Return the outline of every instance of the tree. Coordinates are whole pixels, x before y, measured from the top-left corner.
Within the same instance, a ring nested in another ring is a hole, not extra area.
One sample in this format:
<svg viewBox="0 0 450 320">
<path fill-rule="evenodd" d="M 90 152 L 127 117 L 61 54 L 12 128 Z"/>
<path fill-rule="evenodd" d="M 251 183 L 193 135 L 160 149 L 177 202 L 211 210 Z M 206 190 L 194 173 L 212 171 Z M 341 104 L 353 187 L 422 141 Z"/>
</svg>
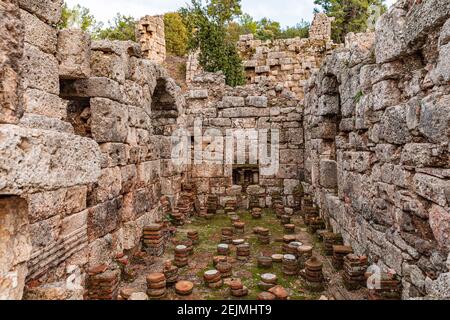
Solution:
<svg viewBox="0 0 450 320">
<path fill-rule="evenodd" d="M 92 31 L 97 27 L 97 23 L 95 17 L 91 14 L 89 9 L 76 4 L 73 8 L 69 8 L 65 2 L 62 8 L 61 20 L 58 25 L 58 29 L 71 28 L 80 28 L 85 31 Z"/>
<path fill-rule="evenodd" d="M 188 30 L 189 49 L 193 51 L 199 50 L 199 62 L 205 71 L 212 72 L 222 71 L 225 75 L 227 84 L 234 86 L 244 84 L 245 80 L 244 71 L 241 60 L 237 51 L 235 42 L 230 41 L 227 31 L 228 24 L 237 13 L 241 11 L 236 6 L 241 1 L 233 0 L 207 0 L 205 5 L 199 0 L 190 0 L 192 4 L 180 9 L 180 13 Z"/>
<path fill-rule="evenodd" d="M 293 27 L 288 27 L 281 32 L 280 38 L 285 39 L 295 38 L 299 37 L 302 38 L 306 38 L 309 36 L 309 32 L 310 24 L 306 21 L 303 20 L 295 26 Z"/>
<path fill-rule="evenodd" d="M 387 10 L 385 3 L 384 5 L 385 0 L 314 0 L 315 4 L 320 6 L 323 12 L 329 16 L 336 18 L 332 25 L 332 39 L 341 44 L 343 42 L 347 33 L 352 32 L 362 32 L 366 31 L 371 13 L 371 8 L 378 8 L 379 13 L 381 14 Z M 315 11 L 319 11 L 317 8 Z"/>
<path fill-rule="evenodd" d="M 273 21 L 267 18 L 262 18 L 261 20 L 257 22 L 257 25 L 256 38 L 262 40 L 272 40 L 277 39 L 280 37 L 281 33 L 281 26 L 279 22 Z"/>
<path fill-rule="evenodd" d="M 185 25 L 181 16 L 179 13 L 166 13 L 164 16 L 165 30 L 166 44 L 166 48 L 168 52 L 174 55 L 179 56 L 185 56 L 187 52 L 188 42 L 188 33 L 186 25 Z"/>
<path fill-rule="evenodd" d="M 108 26 L 104 29 L 102 24 L 99 25 L 94 32 L 94 38 L 98 39 L 121 40 L 127 40 L 136 41 L 135 29 L 136 27 L 136 22 L 133 17 L 129 16 L 122 15 L 119 13 L 112 19 L 114 20 L 108 22 Z"/>
<path fill-rule="evenodd" d="M 206 8 L 207 14 L 218 23 L 222 25 L 233 20 L 233 18 L 240 16 L 242 14 L 241 5 L 241 0 L 208 0 Z"/>
</svg>

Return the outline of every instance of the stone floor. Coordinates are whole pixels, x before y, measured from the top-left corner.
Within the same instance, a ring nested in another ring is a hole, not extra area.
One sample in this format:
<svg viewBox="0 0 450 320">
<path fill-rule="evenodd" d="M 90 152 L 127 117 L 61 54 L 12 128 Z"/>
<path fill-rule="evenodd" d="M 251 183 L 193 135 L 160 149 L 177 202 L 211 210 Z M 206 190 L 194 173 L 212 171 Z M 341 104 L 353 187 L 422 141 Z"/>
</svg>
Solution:
<svg viewBox="0 0 450 320">
<path fill-rule="evenodd" d="M 320 293 L 313 293 L 308 291 L 303 280 L 300 276 L 284 276 L 281 270 L 281 263 L 274 263 L 272 269 L 259 269 L 255 258 L 261 253 L 267 254 L 282 253 L 281 247 L 282 241 L 276 241 L 284 235 L 282 225 L 271 210 L 264 210 L 262 220 L 254 220 L 249 212 L 244 211 L 238 212 L 240 219 L 246 223 L 245 234 L 234 237 L 244 239 L 251 245 L 251 258 L 246 262 L 242 262 L 232 259 L 233 269 L 233 276 L 241 279 L 244 285 L 249 288 L 249 295 L 243 299 L 255 300 L 261 291 L 258 286 L 261 274 L 268 273 L 275 273 L 278 277 L 278 283 L 287 289 L 291 300 L 316 300 L 324 297 L 337 300 L 360 300 L 366 298 L 366 289 L 350 292 L 343 287 L 341 272 L 336 272 L 331 264 L 331 258 L 323 256 L 322 245 L 315 236 L 308 233 L 301 217 L 295 215 L 292 221 L 296 226 L 296 239 L 304 244 L 313 245 L 315 254 L 324 264 L 323 270 L 326 281 L 325 291 Z M 179 269 L 179 280 L 185 280 L 192 281 L 195 285 L 193 293 L 186 297 L 177 296 L 173 288 L 168 289 L 166 299 L 171 300 L 229 300 L 238 299 L 230 296 L 228 287 L 224 285 L 221 289 L 213 290 L 206 287 L 203 282 L 203 273 L 208 270 L 213 269 L 213 258 L 216 254 L 216 247 L 220 242 L 221 228 L 231 226 L 231 219 L 226 214 L 217 214 L 211 221 L 199 218 L 193 218 L 184 226 L 179 228 L 176 235 L 176 239 L 185 239 L 188 230 L 195 230 L 199 232 L 200 243 L 194 247 L 194 254 L 189 257 L 189 266 Z M 173 247 L 172 243 L 162 257 L 155 258 L 151 257 L 145 258 L 145 263 L 135 263 L 130 266 L 137 271 L 137 276 L 133 282 L 129 283 L 121 282 L 121 288 L 131 288 L 141 292 L 146 292 L 146 276 L 152 272 L 162 272 L 164 261 L 173 259 Z M 270 245 L 260 245 L 252 229 L 259 226 L 270 229 L 272 241 Z M 235 257 L 235 251 L 234 246 L 230 245 L 231 250 L 230 257 Z"/>
</svg>

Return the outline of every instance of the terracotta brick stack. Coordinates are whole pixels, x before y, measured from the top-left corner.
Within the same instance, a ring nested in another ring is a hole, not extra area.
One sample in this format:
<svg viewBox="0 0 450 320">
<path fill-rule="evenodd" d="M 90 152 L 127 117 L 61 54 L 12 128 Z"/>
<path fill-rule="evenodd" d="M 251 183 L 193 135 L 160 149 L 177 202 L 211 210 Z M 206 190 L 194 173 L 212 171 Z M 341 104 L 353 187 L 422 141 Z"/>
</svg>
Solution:
<svg viewBox="0 0 450 320">
<path fill-rule="evenodd" d="M 260 289 L 261 290 L 268 290 L 277 285 L 278 281 L 277 275 L 269 273 L 266 273 L 261 275 L 261 280 L 258 284 L 258 286 Z"/>
<path fill-rule="evenodd" d="M 296 258 L 295 256 L 290 254 L 287 254 L 283 256 L 282 265 L 282 271 L 284 275 L 291 276 L 297 275 L 299 271 L 298 267 L 298 263 Z"/>
<path fill-rule="evenodd" d="M 344 257 L 349 254 L 353 253 L 353 251 L 352 247 L 348 246 L 338 245 L 334 245 L 333 248 L 333 254 L 332 261 L 333 267 L 337 270 L 341 270 L 343 269 L 344 261 Z"/>
<path fill-rule="evenodd" d="M 362 287 L 366 287 L 366 282 L 365 273 L 367 269 L 368 265 L 368 260 L 366 256 L 360 256 L 353 254 L 349 254 L 344 257 L 344 263 L 343 267 L 344 269 L 343 280 L 345 287 L 349 290 L 356 290 Z"/>
<path fill-rule="evenodd" d="M 230 294 L 234 297 L 244 297 L 248 295 L 248 288 L 243 285 L 241 280 L 239 279 L 232 279 L 229 283 L 230 290 Z"/>
<path fill-rule="evenodd" d="M 310 291 L 316 292 L 323 291 L 324 287 L 324 279 L 322 269 L 323 269 L 323 265 L 316 257 L 312 257 L 306 261 L 305 266 L 305 271 L 304 269 L 301 275 L 305 277 L 307 285 Z"/>
<path fill-rule="evenodd" d="M 327 233 L 323 233 L 322 238 L 323 236 L 324 251 L 325 255 L 330 256 L 334 255 L 333 254 L 333 246 L 336 245 L 343 245 L 343 239 L 341 235 L 339 234 L 334 233 L 330 232 L 325 232 Z"/>
<path fill-rule="evenodd" d="M 87 272 L 88 276 L 86 280 L 86 288 L 87 292 L 85 296 L 85 300 L 116 300 L 118 296 L 120 277 L 120 269 L 109 270 L 107 265 L 103 264 L 89 269 Z"/>
<path fill-rule="evenodd" d="M 215 195 L 210 195 L 207 197 L 206 206 L 208 215 L 209 214 L 216 214 L 216 213 L 219 208 L 219 200 L 217 196 Z"/>
<path fill-rule="evenodd" d="M 218 270 L 210 270 L 205 272 L 203 277 L 206 286 L 212 289 L 217 289 L 223 286 L 223 282 L 221 274 Z"/>
<path fill-rule="evenodd" d="M 146 280 L 147 284 L 147 295 L 148 295 L 150 299 L 159 299 L 163 298 L 166 294 L 166 284 L 167 286 L 165 275 L 162 273 L 152 273 L 147 276 Z"/>
<path fill-rule="evenodd" d="M 144 227 L 143 232 L 143 244 L 146 249 L 147 253 L 153 256 L 160 256 L 164 254 L 165 248 L 165 238 L 162 224 L 151 224 Z"/>
<path fill-rule="evenodd" d="M 177 245 L 174 250 L 174 265 L 175 265 L 180 268 L 184 267 L 188 265 L 188 258 L 189 252 L 187 247 L 183 245 Z"/>
</svg>

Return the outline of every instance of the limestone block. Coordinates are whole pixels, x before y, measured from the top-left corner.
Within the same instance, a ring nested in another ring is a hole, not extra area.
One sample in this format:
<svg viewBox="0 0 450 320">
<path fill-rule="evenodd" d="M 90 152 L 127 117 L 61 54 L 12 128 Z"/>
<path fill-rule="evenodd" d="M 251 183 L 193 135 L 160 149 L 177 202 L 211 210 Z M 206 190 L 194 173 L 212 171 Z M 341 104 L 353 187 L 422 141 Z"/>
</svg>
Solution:
<svg viewBox="0 0 450 320">
<path fill-rule="evenodd" d="M 337 133 L 337 124 L 333 122 L 324 122 L 326 121 L 319 123 L 318 127 L 314 128 L 313 129 L 312 134 L 313 138 L 330 139 L 334 139 Z"/>
<path fill-rule="evenodd" d="M 94 267 L 104 263 L 108 264 L 112 261 L 113 255 L 113 241 L 112 236 L 113 235 L 109 234 L 104 237 L 96 239 L 89 244 L 89 267 Z"/>
<path fill-rule="evenodd" d="M 146 186 L 151 183 L 156 181 L 160 176 L 160 162 L 161 161 L 158 160 L 154 161 L 148 161 L 140 163 L 137 166 L 138 178 L 138 182 L 140 186 Z"/>
<path fill-rule="evenodd" d="M 74 134 L 74 128 L 70 123 L 62 121 L 61 120 L 40 115 L 25 113 L 20 120 L 19 124 L 23 127 L 35 129 L 49 130 L 53 131 L 69 133 L 70 134 Z"/>
<path fill-rule="evenodd" d="M 88 237 L 90 242 L 96 239 L 104 236 L 114 231 L 118 227 L 120 220 L 120 215 L 122 204 L 122 198 L 118 198 L 102 203 L 89 209 L 88 218 Z"/>
<path fill-rule="evenodd" d="M 102 153 L 102 168 L 106 167 L 123 166 L 128 163 L 129 153 L 129 149 L 126 144 L 118 143 L 104 143 L 100 145 L 100 149 Z"/>
<path fill-rule="evenodd" d="M 415 192 L 427 199 L 443 207 L 449 206 L 450 188 L 450 181 L 442 179 L 421 173 L 416 173 L 413 180 Z"/>
<path fill-rule="evenodd" d="M 92 140 L 68 134 L 51 131 L 23 128 L 12 125 L 0 125 L 0 166 L 2 170 L 0 182 L 0 192 L 8 194 L 21 194 L 26 191 L 31 192 L 50 190 L 95 182 L 100 174 L 100 163 L 101 155 L 98 145 Z"/>
<path fill-rule="evenodd" d="M 216 118 L 214 119 L 210 119 L 209 121 L 209 125 L 212 127 L 229 127 L 230 129 L 232 122 L 231 124 L 231 120 L 227 118 Z"/>
<path fill-rule="evenodd" d="M 71 98 L 87 98 L 96 97 L 107 98 L 116 101 L 123 102 L 123 98 L 121 94 L 121 89 L 119 83 L 113 80 L 103 77 L 92 77 L 88 79 L 82 79 L 70 81 L 65 82 L 61 87 L 61 96 Z"/>
<path fill-rule="evenodd" d="M 400 98 L 401 94 L 397 86 L 397 82 L 392 80 L 386 80 L 377 83 L 373 86 L 373 90 L 372 94 L 373 96 L 373 109 L 377 111 L 377 110 L 381 110 L 387 107 L 396 105 L 400 102 Z"/>
<path fill-rule="evenodd" d="M 276 176 L 281 179 L 298 179 L 298 166 L 296 165 L 292 165 L 280 164 L 278 172 Z"/>
<path fill-rule="evenodd" d="M 122 193 L 125 193 L 129 192 L 134 189 L 137 183 L 137 170 L 136 165 L 133 164 L 121 167 L 121 175 Z"/>
<path fill-rule="evenodd" d="M 24 39 L 23 25 L 20 19 L 20 13 L 16 2 L 7 1 L 9 2 L 2 2 L 2 9 L 0 12 L 0 33 L 3 35 L 0 38 L 0 123 L 17 123 L 23 112 L 21 97 L 22 95 L 22 89 L 20 85 L 20 63 L 23 52 L 23 37 Z"/>
<path fill-rule="evenodd" d="M 92 48 L 90 56 L 90 61 L 91 75 L 95 77 L 104 77 L 112 79 L 121 83 L 125 82 L 126 70 L 126 66 L 119 53 L 112 51 L 111 46 L 107 46 L 108 49 L 101 47 L 102 50 L 97 50 L 98 44 L 98 40 L 92 43 Z M 96 46 L 96 50 L 94 50 L 94 46 Z"/>
<path fill-rule="evenodd" d="M 339 96 L 337 95 L 322 95 L 319 99 L 318 111 L 317 115 L 321 116 L 330 115 L 334 115 L 338 113 L 339 111 Z"/>
<path fill-rule="evenodd" d="M 450 248 L 450 214 L 449 207 L 444 208 L 436 205 L 433 205 L 430 210 L 429 215 L 430 226 L 433 232 L 435 238 L 440 246 L 444 248 Z"/>
<path fill-rule="evenodd" d="M 289 128 L 286 134 L 288 138 L 288 142 L 291 144 L 298 145 L 300 145 L 304 143 L 303 130 L 302 128 Z"/>
<path fill-rule="evenodd" d="M 320 163 L 320 184 L 322 187 L 331 189 L 337 187 L 337 165 L 336 161 L 330 160 L 321 160 Z"/>
<path fill-rule="evenodd" d="M 429 0 L 415 5 L 408 14 L 408 18 L 404 34 L 406 44 L 414 49 L 422 40 L 428 36 L 430 31 L 439 26 L 449 18 L 450 14 L 450 2 L 443 0 Z"/>
<path fill-rule="evenodd" d="M 84 289 L 68 289 L 65 282 L 62 281 L 60 282 L 47 283 L 40 286 L 31 288 L 27 288 L 24 298 L 26 300 L 38 300 L 53 301 L 76 300 L 83 300 Z"/>
<path fill-rule="evenodd" d="M 192 99 L 204 99 L 208 98 L 208 90 L 206 89 L 197 89 L 195 90 L 190 90 L 189 93 L 189 98 Z"/>
<path fill-rule="evenodd" d="M 27 271 L 26 262 L 29 258 L 32 250 L 29 232 L 28 221 L 28 210 L 27 203 L 24 199 L 17 197 L 7 197 L 3 196 L 0 200 L 0 227 L 0 300 L 17 299 L 21 299 Z"/>
<path fill-rule="evenodd" d="M 380 137 L 386 141 L 393 144 L 404 144 L 412 140 L 406 121 L 406 109 L 404 105 L 400 105 L 386 109 L 381 120 Z"/>
<path fill-rule="evenodd" d="M 404 29 L 407 19 L 407 12 L 402 8 L 395 6 L 378 19 L 376 27 L 376 38 L 375 47 L 376 63 L 382 63 L 394 60 L 404 55 L 407 51 L 406 42 L 404 38 Z"/>
<path fill-rule="evenodd" d="M 280 163 L 283 164 L 301 164 L 303 161 L 303 154 L 302 150 L 298 149 L 281 149 L 280 152 Z"/>
<path fill-rule="evenodd" d="M 24 92 L 23 103 L 24 101 L 25 112 L 41 115 L 62 120 L 67 117 L 67 101 L 62 99 L 58 96 L 53 94 L 48 93 L 44 91 L 33 89 L 29 89 Z"/>
<path fill-rule="evenodd" d="M 242 62 L 245 69 L 246 68 L 256 68 L 256 67 L 258 63 L 258 61 L 256 60 L 247 60 Z"/>
<path fill-rule="evenodd" d="M 57 95 L 59 94 L 58 62 L 54 56 L 41 51 L 36 47 L 29 44 L 25 43 L 24 52 L 24 56 L 22 66 L 23 83 L 25 88 L 31 88 L 38 89 Z"/>
<path fill-rule="evenodd" d="M 194 164 L 192 167 L 192 178 L 213 177 L 219 177 L 223 176 L 223 165 L 219 164 L 205 163 L 201 164 Z"/>
<path fill-rule="evenodd" d="M 450 80 L 450 67 L 449 63 L 450 59 L 450 43 L 447 44 L 442 46 L 441 46 L 439 50 L 439 57 L 438 62 L 435 69 L 431 71 L 431 76 L 430 76 L 434 83 L 439 84 L 447 84 Z"/>
<path fill-rule="evenodd" d="M 20 13 L 23 24 L 25 28 L 25 41 L 30 44 L 35 46 L 44 52 L 51 54 L 55 54 L 56 50 L 57 36 L 57 29 L 50 26 L 35 16 L 27 12 L 28 11 L 21 10 Z"/>
<path fill-rule="evenodd" d="M 443 26 L 441 30 L 440 36 L 439 39 L 439 45 L 442 46 L 443 46 L 450 42 L 450 17 Z"/>
<path fill-rule="evenodd" d="M 50 24 L 55 24 L 59 22 L 62 10 L 63 0 L 19 0 L 19 6 L 23 9 L 27 10 L 29 12 L 34 14 L 46 22 Z"/>
<path fill-rule="evenodd" d="M 263 96 L 251 96 L 247 97 L 247 105 L 251 107 L 257 107 L 264 108 L 268 106 L 268 101 L 267 97 Z"/>
<path fill-rule="evenodd" d="M 152 100 L 151 96 L 150 91 L 144 92 L 144 88 L 135 82 L 128 80 L 126 80 L 124 84 L 120 87 L 122 99 L 123 102 L 130 105 L 144 108 L 150 115 L 150 113 Z"/>
<path fill-rule="evenodd" d="M 61 230 L 60 237 L 62 238 L 66 238 L 83 230 L 87 230 L 87 226 L 88 210 L 85 210 L 78 213 L 69 216 L 63 219 L 61 223 Z"/>
<path fill-rule="evenodd" d="M 128 111 L 126 107 L 118 103 L 108 99 L 100 98 L 91 99 L 91 130 L 94 140 L 98 142 L 126 142 L 128 133 Z"/>
<path fill-rule="evenodd" d="M 107 168 L 103 169 L 99 178 L 96 186 L 93 192 L 95 196 L 97 203 L 104 202 L 108 200 L 111 200 L 116 197 L 119 196 L 122 188 L 121 181 L 121 171 L 119 167 L 113 167 L 111 168 Z"/>
<path fill-rule="evenodd" d="M 255 68 L 255 72 L 258 74 L 271 72 L 270 71 L 270 66 L 258 66 Z"/>
<path fill-rule="evenodd" d="M 33 253 L 38 252 L 46 251 L 50 248 L 52 244 L 57 242 L 59 236 L 61 225 L 61 216 L 57 215 L 48 219 L 37 222 L 30 225 L 30 230 L 31 240 L 33 248 Z"/>
<path fill-rule="evenodd" d="M 244 107 L 241 107 L 237 108 L 232 108 L 224 109 L 222 115 L 225 118 L 238 118 L 257 117 L 266 117 L 270 115 L 270 111 L 266 108 Z"/>
<path fill-rule="evenodd" d="M 450 95 L 447 95 L 439 97 L 432 95 L 422 100 L 421 109 L 418 129 L 430 142 L 439 143 L 448 143 L 450 134 Z"/>
<path fill-rule="evenodd" d="M 128 124 L 133 127 L 139 128 L 147 130 L 151 129 L 152 124 L 151 123 L 151 119 L 149 115 L 144 111 L 144 109 L 136 107 L 128 106 L 128 110 L 129 118 Z"/>
<path fill-rule="evenodd" d="M 44 220 L 56 215 L 68 216 L 74 213 L 80 212 L 86 208 L 87 186 L 76 186 L 69 188 L 64 188 L 53 191 L 41 192 L 31 194 L 27 196 L 28 206 L 28 213 L 31 224 L 40 220 Z"/>
<path fill-rule="evenodd" d="M 242 97 L 225 96 L 222 101 L 223 103 L 222 107 L 225 108 L 232 108 L 241 107 L 245 106 L 245 99 Z"/>
<path fill-rule="evenodd" d="M 58 41 L 57 56 L 59 63 L 59 76 L 63 79 L 84 79 L 90 77 L 90 56 L 91 52 L 90 47 L 90 35 L 80 29 L 65 29 L 58 32 Z"/>
<path fill-rule="evenodd" d="M 411 143 L 405 145 L 402 150 L 401 157 L 401 163 L 405 165 L 414 166 L 419 168 L 422 167 L 438 167 L 445 164 L 447 160 L 445 155 L 446 151 L 441 148 L 437 145 L 425 143 Z"/>
</svg>

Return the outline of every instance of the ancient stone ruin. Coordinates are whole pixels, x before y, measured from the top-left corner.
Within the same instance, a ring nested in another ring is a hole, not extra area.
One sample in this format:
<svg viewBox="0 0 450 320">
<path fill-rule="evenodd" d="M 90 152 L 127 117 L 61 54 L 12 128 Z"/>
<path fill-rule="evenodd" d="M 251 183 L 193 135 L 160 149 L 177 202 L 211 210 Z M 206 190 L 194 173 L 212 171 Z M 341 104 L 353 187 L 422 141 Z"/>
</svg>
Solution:
<svg viewBox="0 0 450 320">
<path fill-rule="evenodd" d="M 323 14 L 316 15 L 308 38 L 263 42 L 244 35 L 237 44 L 245 66 L 248 84 L 234 88 L 226 86 L 224 75 L 202 72 L 194 55 L 189 58 L 187 69 L 188 90 L 184 93 L 162 66 L 165 59 L 164 21 L 161 17 L 144 17 L 135 31 L 140 42 L 94 41 L 80 29 L 56 30 L 61 13 L 62 0 L 1 0 L 0 15 L 0 299 L 169 299 L 175 295 L 200 299 L 250 296 L 261 300 L 308 299 L 449 299 L 450 295 L 450 4 L 447 0 L 410 1 L 400 0 L 379 19 L 374 33 L 348 34 L 344 46 L 331 42 L 331 20 Z M 258 140 L 278 136 L 277 144 L 267 142 L 267 150 L 280 166 L 274 173 L 261 159 L 250 159 Z M 189 133 L 180 150 L 188 150 L 190 162 L 174 162 L 174 136 L 179 132 Z M 224 162 L 226 150 L 237 151 L 244 140 L 244 163 Z M 291 289 L 277 284 L 282 277 L 299 280 Z M 231 141 L 223 140 L 228 131 L 233 133 Z M 220 140 L 225 148 L 217 153 Z"/>
</svg>

